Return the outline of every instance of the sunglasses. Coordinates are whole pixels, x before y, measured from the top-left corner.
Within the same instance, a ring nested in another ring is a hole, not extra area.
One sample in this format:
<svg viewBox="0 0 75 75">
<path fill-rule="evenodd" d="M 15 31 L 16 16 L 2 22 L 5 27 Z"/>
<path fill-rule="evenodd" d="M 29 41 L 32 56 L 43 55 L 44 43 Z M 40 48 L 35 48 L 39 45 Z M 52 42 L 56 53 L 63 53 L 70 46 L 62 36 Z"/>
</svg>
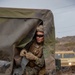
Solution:
<svg viewBox="0 0 75 75">
<path fill-rule="evenodd" d="M 43 37 L 45 35 L 36 35 L 36 37 Z"/>
</svg>

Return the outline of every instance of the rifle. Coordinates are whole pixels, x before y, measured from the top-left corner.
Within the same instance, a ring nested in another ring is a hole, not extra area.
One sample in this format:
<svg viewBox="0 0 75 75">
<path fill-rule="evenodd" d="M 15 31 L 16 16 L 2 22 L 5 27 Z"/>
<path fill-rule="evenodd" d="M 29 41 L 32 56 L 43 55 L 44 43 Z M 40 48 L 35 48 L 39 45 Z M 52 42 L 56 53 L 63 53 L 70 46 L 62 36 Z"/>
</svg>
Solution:
<svg viewBox="0 0 75 75">
<path fill-rule="evenodd" d="M 29 62 L 24 56 L 21 61 L 21 67 L 15 68 L 13 74 L 14 75 L 23 75 L 24 72 L 27 64 Z"/>
</svg>

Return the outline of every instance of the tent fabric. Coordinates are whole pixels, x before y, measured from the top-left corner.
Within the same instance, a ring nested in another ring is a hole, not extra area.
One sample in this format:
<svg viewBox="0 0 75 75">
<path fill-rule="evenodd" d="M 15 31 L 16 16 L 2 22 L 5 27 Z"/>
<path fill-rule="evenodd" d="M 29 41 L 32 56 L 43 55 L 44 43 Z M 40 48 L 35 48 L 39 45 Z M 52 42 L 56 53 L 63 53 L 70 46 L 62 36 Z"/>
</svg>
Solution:
<svg viewBox="0 0 75 75">
<path fill-rule="evenodd" d="M 13 62 L 15 52 L 14 49 L 14 44 L 17 44 L 18 47 L 22 48 L 31 41 L 35 33 L 36 29 L 36 27 L 42 23 L 44 27 L 44 45 L 43 52 L 45 60 L 46 66 L 46 72 L 50 74 L 48 75 L 52 75 L 52 73 L 55 68 L 55 60 L 54 56 L 55 44 L 55 31 L 54 24 L 53 15 L 51 11 L 46 9 L 30 9 L 14 8 L 0 8 L 0 60 L 4 60 L 10 62 L 10 66 L 7 68 L 5 69 L 7 69 L 6 72 L 0 73 L 2 75 L 12 75 L 13 67 L 14 63 Z M 7 59 L 8 57 L 8 61 Z"/>
</svg>

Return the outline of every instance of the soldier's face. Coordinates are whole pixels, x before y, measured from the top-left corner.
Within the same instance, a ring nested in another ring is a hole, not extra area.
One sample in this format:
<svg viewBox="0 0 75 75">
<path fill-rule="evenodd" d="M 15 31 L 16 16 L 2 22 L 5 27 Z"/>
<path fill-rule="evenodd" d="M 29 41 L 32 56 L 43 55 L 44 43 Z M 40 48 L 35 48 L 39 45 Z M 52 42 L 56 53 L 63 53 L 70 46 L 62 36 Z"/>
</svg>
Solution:
<svg viewBox="0 0 75 75">
<path fill-rule="evenodd" d="M 36 34 L 36 39 L 37 43 L 42 43 L 44 40 L 44 33 L 43 32 L 39 32 L 39 30 Z"/>
</svg>

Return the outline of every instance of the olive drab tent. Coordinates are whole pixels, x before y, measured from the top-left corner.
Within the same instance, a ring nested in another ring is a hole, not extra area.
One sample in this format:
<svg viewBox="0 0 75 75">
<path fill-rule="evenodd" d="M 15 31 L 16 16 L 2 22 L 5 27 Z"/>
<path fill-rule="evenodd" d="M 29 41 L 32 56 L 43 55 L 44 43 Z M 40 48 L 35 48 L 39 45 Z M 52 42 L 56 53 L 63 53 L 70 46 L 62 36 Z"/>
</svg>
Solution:
<svg viewBox="0 0 75 75">
<path fill-rule="evenodd" d="M 0 8 L 0 75 L 13 75 L 14 69 L 14 58 L 17 53 L 16 46 L 18 50 L 19 49 L 20 49 L 25 47 L 32 39 L 35 33 L 36 29 L 37 26 L 42 24 L 44 27 L 44 41 L 43 52 L 45 61 L 46 69 L 46 74 L 51 75 L 53 75 L 55 68 L 55 60 L 54 56 L 55 48 L 55 30 L 54 26 L 53 15 L 51 11 L 50 10 L 42 9 L 25 9 L 19 8 L 21 9 L 17 8 Z M 26 63 L 25 61 L 24 63 Z"/>
</svg>

